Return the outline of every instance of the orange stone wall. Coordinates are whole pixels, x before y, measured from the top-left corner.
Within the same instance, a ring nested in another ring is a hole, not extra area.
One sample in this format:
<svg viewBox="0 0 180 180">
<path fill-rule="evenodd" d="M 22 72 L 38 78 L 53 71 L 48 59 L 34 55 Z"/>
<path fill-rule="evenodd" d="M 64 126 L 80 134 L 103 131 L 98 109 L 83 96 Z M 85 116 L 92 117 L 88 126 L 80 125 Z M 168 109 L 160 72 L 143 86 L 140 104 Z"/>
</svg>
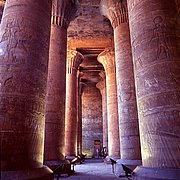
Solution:
<svg viewBox="0 0 180 180">
<path fill-rule="evenodd" d="M 102 103 L 100 91 L 93 85 L 86 85 L 88 86 L 84 86 L 82 96 L 82 150 L 83 154 L 87 154 L 87 156 L 94 156 L 94 140 L 100 140 L 101 142 L 101 146 L 102 148 L 103 135 L 103 131 L 102 112 Z"/>
</svg>

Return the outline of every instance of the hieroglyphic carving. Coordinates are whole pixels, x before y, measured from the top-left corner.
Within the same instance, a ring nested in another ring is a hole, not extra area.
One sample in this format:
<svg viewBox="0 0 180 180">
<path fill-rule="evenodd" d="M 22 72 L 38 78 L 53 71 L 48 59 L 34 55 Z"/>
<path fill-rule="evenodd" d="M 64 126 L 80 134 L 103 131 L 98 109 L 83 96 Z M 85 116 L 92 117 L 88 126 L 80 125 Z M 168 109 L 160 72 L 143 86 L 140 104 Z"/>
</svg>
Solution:
<svg viewBox="0 0 180 180">
<path fill-rule="evenodd" d="M 33 33 L 32 33 L 28 30 L 26 26 L 27 22 L 26 23 L 24 19 L 17 19 L 13 18 L 15 19 L 7 19 L 6 25 L 4 29 L 2 30 L 4 31 L 2 37 L 0 41 L 1 47 L 1 52 L 0 54 L 2 58 L 2 61 L 0 62 L 15 63 L 24 63 L 27 56 L 29 56 L 31 51 L 29 45 L 30 41 L 32 44 L 32 37 Z"/>
<path fill-rule="evenodd" d="M 125 81 L 122 80 L 121 84 L 120 95 L 120 99 L 122 102 L 127 101 L 129 101 L 131 99 L 132 95 L 132 89 L 130 80 L 123 80 Z"/>
<path fill-rule="evenodd" d="M 160 16 L 156 16 L 153 21 L 154 23 L 153 35 L 152 40 L 155 38 L 156 38 L 158 42 L 157 41 L 158 45 L 157 43 L 158 46 L 157 51 L 157 59 L 168 58 L 170 55 L 168 42 L 166 38 L 167 30 L 166 26 L 163 22 L 163 18 Z"/>
<path fill-rule="evenodd" d="M 175 92 L 177 93 L 171 92 L 173 93 L 169 93 L 159 94 L 153 95 L 153 97 L 149 96 L 145 98 L 144 98 L 140 101 L 139 102 L 139 112 L 144 116 L 148 116 L 155 113 L 159 112 L 162 108 L 169 107 L 173 106 L 177 104 L 180 104 L 180 99 L 178 97 L 180 96 L 180 92 Z"/>
<path fill-rule="evenodd" d="M 136 0 L 130 1 L 132 0 L 127 0 L 128 4 L 128 8 L 129 6 L 128 10 L 130 11 L 134 10 L 132 9 L 139 5 L 142 1 L 143 0 Z"/>
<path fill-rule="evenodd" d="M 168 64 L 166 65 L 164 65 L 162 69 L 153 73 L 150 76 L 148 72 L 144 74 L 143 72 L 137 74 L 136 79 L 137 86 L 136 88 L 137 96 L 139 97 L 146 96 L 148 91 L 151 95 L 152 94 L 156 92 L 168 92 L 172 86 L 173 87 L 180 87 L 180 75 L 178 67 L 176 71 L 173 71 L 173 66 L 169 66 Z M 169 69 L 165 72 L 164 69 L 167 68 Z M 142 76 L 141 78 L 139 77 Z"/>
<path fill-rule="evenodd" d="M 13 110 L 17 112 L 26 112 L 28 110 L 32 112 L 34 112 L 38 114 L 40 113 L 43 114 L 45 109 L 45 106 L 43 102 L 42 103 L 40 99 L 39 101 L 34 101 L 34 99 L 31 99 L 24 97 L 19 98 L 18 96 L 12 97 L 6 97 L 0 96 L 0 110 L 1 112 L 5 111 L 5 112 L 9 110 Z"/>
</svg>

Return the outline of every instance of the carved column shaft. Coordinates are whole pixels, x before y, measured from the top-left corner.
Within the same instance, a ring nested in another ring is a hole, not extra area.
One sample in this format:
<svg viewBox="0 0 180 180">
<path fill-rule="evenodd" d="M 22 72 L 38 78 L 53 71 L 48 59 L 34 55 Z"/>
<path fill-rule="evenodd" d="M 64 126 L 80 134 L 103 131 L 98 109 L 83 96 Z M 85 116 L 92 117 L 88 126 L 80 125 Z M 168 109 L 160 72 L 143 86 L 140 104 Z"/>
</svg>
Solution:
<svg viewBox="0 0 180 180">
<path fill-rule="evenodd" d="M 45 150 L 45 159 L 46 161 L 50 160 L 54 160 L 63 159 L 64 154 L 63 150 L 64 146 L 64 138 L 65 116 L 65 92 L 66 92 L 65 88 L 66 62 L 66 55 L 67 33 L 67 29 L 59 26 L 51 25 L 51 32 L 50 47 L 49 56 L 48 79 L 47 87 L 46 106 L 46 127 Z"/>
<path fill-rule="evenodd" d="M 108 148 L 109 156 L 115 157 L 119 158 L 120 154 L 120 146 L 119 135 L 118 116 L 117 96 L 116 78 L 115 63 L 114 51 L 111 50 L 111 49 L 107 49 L 101 53 L 98 57 L 98 61 L 104 66 L 106 74 L 106 78 L 107 98 L 107 106 L 108 126 Z"/>
<path fill-rule="evenodd" d="M 47 0 L 41 1 L 13 1 L 7 0 L 4 11 L 4 16 L 0 28 L 0 57 L 1 61 L 0 68 L 0 79 L 1 83 L 0 94 L 0 115 L 1 149 L 0 153 L 1 165 L 1 179 L 33 179 L 37 178 L 36 170 L 42 172 L 38 176 L 39 180 L 43 175 L 45 180 L 48 173 L 49 173 L 43 166 L 44 135 L 45 115 L 45 100 L 47 77 L 48 53 L 49 47 L 50 23 L 51 1 Z"/>
<path fill-rule="evenodd" d="M 82 81 L 81 83 L 81 78 L 83 74 L 84 73 L 79 72 L 79 75 L 78 79 L 79 77 L 78 84 L 78 140 L 77 144 L 78 143 L 77 147 L 78 149 L 77 153 L 80 154 L 82 154 L 82 95 L 83 89 L 85 85 Z"/>
<path fill-rule="evenodd" d="M 103 81 L 97 82 L 99 83 L 95 86 L 100 90 L 102 97 L 102 109 L 103 125 L 103 147 L 107 147 L 108 149 L 108 126 L 107 111 L 107 100 L 106 89 L 105 74 L 104 77 L 102 80 Z"/>
<path fill-rule="evenodd" d="M 68 156 L 73 156 L 77 155 L 77 130 L 78 126 L 77 121 L 77 72 L 79 64 L 82 62 L 83 56 L 79 53 L 76 51 L 69 51 L 68 54 L 67 61 L 66 80 L 66 102 L 65 121 L 65 155 Z"/>
<path fill-rule="evenodd" d="M 138 108 L 138 112 L 140 123 L 141 142 L 143 166 L 151 168 L 166 168 L 165 172 L 168 173 L 167 168 L 175 169 L 180 167 L 180 113 L 179 105 L 180 103 L 180 83 L 179 79 L 180 75 L 180 55 L 179 50 L 180 46 L 177 25 L 177 10 L 175 1 L 161 0 L 155 0 L 147 1 L 149 0 L 138 1 L 140 0 L 132 1 L 128 0 L 129 20 L 131 35 L 131 41 L 133 53 L 133 59 L 135 67 L 135 74 Z M 180 176 L 174 172 L 170 172 L 171 179 L 175 179 Z M 151 173 L 151 177 L 156 177 L 157 173 Z M 180 172 L 178 168 L 177 172 Z"/>
<path fill-rule="evenodd" d="M 62 1 L 58 0 L 53 0 L 51 22 L 51 32 L 50 45 L 49 58 L 48 77 L 48 81 L 46 101 L 46 125 L 45 148 L 45 161 L 54 160 L 64 160 L 64 146 L 65 140 L 64 142 L 65 135 L 64 137 L 65 131 L 65 104 L 66 82 L 66 64 L 67 42 L 67 28 L 77 9 L 76 4 L 75 4 L 69 0 L 65 1 L 65 0 Z"/>
<path fill-rule="evenodd" d="M 116 64 L 117 93 L 118 95 L 118 106 L 119 120 L 120 136 L 121 158 L 123 160 L 140 160 L 141 158 L 140 145 L 139 130 L 136 97 L 135 91 L 134 74 L 132 56 L 129 27 L 128 20 L 128 15 L 127 4 L 126 0 L 122 0 L 120 3 L 118 0 L 111 0 L 107 1 L 105 0 L 101 2 L 102 6 L 102 11 L 110 20 L 114 30 L 114 36 Z"/>
</svg>

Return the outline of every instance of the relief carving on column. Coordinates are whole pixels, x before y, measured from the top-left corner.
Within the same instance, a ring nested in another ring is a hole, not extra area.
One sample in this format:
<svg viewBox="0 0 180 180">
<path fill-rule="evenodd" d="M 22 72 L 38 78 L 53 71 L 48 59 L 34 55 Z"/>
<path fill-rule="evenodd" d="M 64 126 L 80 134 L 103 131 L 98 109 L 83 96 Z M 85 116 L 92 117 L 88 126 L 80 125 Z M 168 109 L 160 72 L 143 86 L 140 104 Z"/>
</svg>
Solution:
<svg viewBox="0 0 180 180">
<path fill-rule="evenodd" d="M 113 48 L 106 48 L 103 52 L 98 55 L 98 61 L 102 64 L 103 64 L 104 67 L 107 74 L 110 74 L 115 73 L 115 53 Z"/>
<path fill-rule="evenodd" d="M 110 21 L 112 25 L 112 26 L 114 29 L 120 25 L 122 23 L 127 23 L 128 21 L 128 14 L 127 1 L 125 0 L 120 0 L 122 1 L 116 0 L 101 0 L 101 13 L 106 16 L 107 16 L 107 17 Z"/>
<path fill-rule="evenodd" d="M 82 62 L 83 58 L 84 58 L 82 54 L 77 51 L 73 50 L 68 50 L 67 53 L 67 74 L 73 74 L 77 72 L 79 64 Z"/>
<path fill-rule="evenodd" d="M 52 5 L 52 17 L 51 22 L 52 24 L 67 28 L 70 22 L 78 16 L 79 3 L 78 0 L 53 0 Z"/>
</svg>

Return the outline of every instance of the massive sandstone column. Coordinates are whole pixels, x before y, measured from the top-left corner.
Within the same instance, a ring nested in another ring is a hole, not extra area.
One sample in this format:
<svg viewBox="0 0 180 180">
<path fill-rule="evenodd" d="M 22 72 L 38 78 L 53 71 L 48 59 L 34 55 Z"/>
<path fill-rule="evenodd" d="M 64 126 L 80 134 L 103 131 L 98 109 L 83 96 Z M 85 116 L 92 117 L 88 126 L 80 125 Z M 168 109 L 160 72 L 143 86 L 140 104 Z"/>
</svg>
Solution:
<svg viewBox="0 0 180 180">
<path fill-rule="evenodd" d="M 83 56 L 78 52 L 74 50 L 69 50 L 68 53 L 67 61 L 66 80 L 66 101 L 65 120 L 65 155 L 68 156 L 73 156 L 77 155 L 77 139 L 78 121 L 77 117 L 78 119 L 77 103 L 78 98 L 77 95 L 77 80 L 78 80 L 77 76 L 77 72 L 79 65 L 82 61 L 83 60 Z"/>
<path fill-rule="evenodd" d="M 117 90 L 118 98 L 119 127 L 120 129 L 120 143 L 121 161 L 126 164 L 141 164 L 141 155 L 140 146 L 139 129 L 137 109 L 135 89 L 134 74 L 132 58 L 131 44 L 130 39 L 130 33 L 129 29 L 128 18 L 127 1 L 125 0 L 120 1 L 116 0 L 102 0 L 101 3 L 102 13 L 107 16 L 110 20 L 114 30 L 115 55 L 116 69 Z"/>
<path fill-rule="evenodd" d="M 83 73 L 79 72 L 78 75 L 79 73 L 78 78 L 78 88 L 77 86 L 78 95 L 77 110 L 78 110 L 77 114 L 78 122 L 77 121 L 78 125 L 77 140 L 77 154 L 80 155 L 82 154 L 82 92 L 84 84 L 85 83 L 81 82 L 81 77 Z"/>
<path fill-rule="evenodd" d="M 107 103 L 106 82 L 105 72 L 103 71 L 101 72 L 100 73 L 101 78 L 102 76 L 102 80 L 96 84 L 96 87 L 100 90 L 102 98 L 102 110 L 103 126 L 103 147 L 106 147 L 108 150 L 108 126 L 107 111 Z"/>
<path fill-rule="evenodd" d="M 114 51 L 110 48 L 108 48 L 98 55 L 98 61 L 104 66 L 106 74 L 106 78 L 107 98 L 107 106 L 108 126 L 108 148 L 109 156 L 116 158 L 119 158 L 120 156 L 120 147 L 119 134 L 118 115 L 117 93 L 116 78 L 115 60 L 115 56 Z"/>
<path fill-rule="evenodd" d="M 64 160 L 64 147 L 65 111 L 66 76 L 66 63 L 67 41 L 67 29 L 70 22 L 75 16 L 77 8 L 77 4 L 70 0 L 53 0 L 52 10 L 51 29 L 50 47 L 49 56 L 48 79 L 47 89 L 46 104 L 46 123 L 45 146 L 45 160 L 47 161 L 54 160 L 52 161 L 59 160 Z"/>
<path fill-rule="evenodd" d="M 49 48 L 50 24 L 51 0 L 44 0 L 32 1 L 28 0 L 24 1 L 17 1 L 7 0 L 5 6 L 3 17 L 0 27 L 0 108 L 0 123 L 1 141 L 0 145 L 1 174 L 1 179 L 53 179 L 51 172 L 47 167 L 43 166 L 44 137 L 45 117 L 45 100 L 47 77 L 48 53 Z"/>
<path fill-rule="evenodd" d="M 135 67 L 135 76 L 139 118 L 140 122 L 140 130 L 143 166 L 137 168 L 135 174 L 138 179 L 178 179 L 180 176 L 180 51 L 179 53 L 180 45 L 179 30 L 177 26 L 177 10 L 175 1 L 163 0 L 138 0 L 134 1 L 128 0 L 129 20 L 131 35 L 131 41 L 133 53 L 133 60 Z"/>
</svg>

